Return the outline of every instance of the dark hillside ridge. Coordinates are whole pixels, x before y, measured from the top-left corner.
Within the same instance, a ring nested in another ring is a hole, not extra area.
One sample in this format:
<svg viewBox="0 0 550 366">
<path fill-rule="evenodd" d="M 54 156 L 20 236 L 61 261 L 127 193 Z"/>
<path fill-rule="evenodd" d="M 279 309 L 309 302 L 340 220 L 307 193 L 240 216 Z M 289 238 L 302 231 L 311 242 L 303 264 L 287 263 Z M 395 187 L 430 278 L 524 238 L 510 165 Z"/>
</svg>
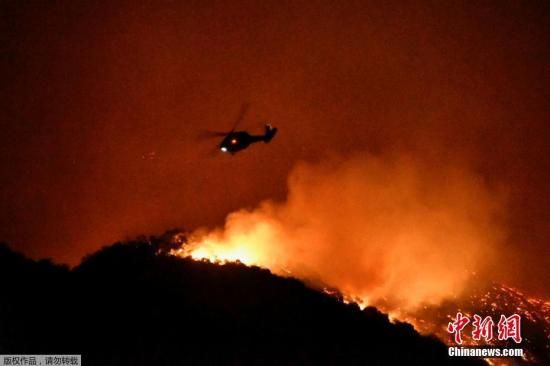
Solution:
<svg viewBox="0 0 550 366">
<path fill-rule="evenodd" d="M 408 324 L 391 324 L 385 316 L 372 307 L 361 311 L 355 304 L 347 305 L 328 295 L 312 290 L 299 281 L 275 276 L 266 270 L 237 264 L 218 265 L 159 254 L 148 240 L 117 244 L 107 247 L 84 259 L 80 265 L 72 270 L 46 261 L 33 261 L 13 252 L 5 245 L 0 245 L 0 354 L 83 354 L 83 365 L 395 365 L 399 364 L 428 365 L 482 365 L 483 361 L 472 359 L 452 359 L 447 356 L 447 347 L 434 338 L 421 336 Z"/>
</svg>

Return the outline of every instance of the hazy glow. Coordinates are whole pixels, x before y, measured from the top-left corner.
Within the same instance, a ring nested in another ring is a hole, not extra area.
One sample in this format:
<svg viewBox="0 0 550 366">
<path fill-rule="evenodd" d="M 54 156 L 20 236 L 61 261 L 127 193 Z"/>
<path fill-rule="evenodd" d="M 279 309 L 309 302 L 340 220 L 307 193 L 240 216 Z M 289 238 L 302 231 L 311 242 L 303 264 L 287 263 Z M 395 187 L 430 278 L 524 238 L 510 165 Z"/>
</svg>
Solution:
<svg viewBox="0 0 550 366">
<path fill-rule="evenodd" d="M 263 202 L 257 209 L 236 211 L 228 216 L 224 228 L 211 231 L 199 230 L 192 235 L 191 242 L 181 255 L 221 262 L 238 260 L 249 265 L 259 265 L 282 275 L 292 275 L 310 282 L 318 282 L 338 289 L 352 300 L 367 304 L 385 303 L 388 309 L 406 308 L 411 309 L 425 303 L 436 303 L 460 292 L 472 273 L 482 269 L 494 247 L 503 236 L 494 218 L 501 202 L 469 170 L 450 167 L 433 173 L 429 166 L 408 157 L 384 159 L 368 156 L 344 160 L 334 160 L 317 165 L 299 164 L 289 177 L 289 195 L 285 203 Z"/>
</svg>

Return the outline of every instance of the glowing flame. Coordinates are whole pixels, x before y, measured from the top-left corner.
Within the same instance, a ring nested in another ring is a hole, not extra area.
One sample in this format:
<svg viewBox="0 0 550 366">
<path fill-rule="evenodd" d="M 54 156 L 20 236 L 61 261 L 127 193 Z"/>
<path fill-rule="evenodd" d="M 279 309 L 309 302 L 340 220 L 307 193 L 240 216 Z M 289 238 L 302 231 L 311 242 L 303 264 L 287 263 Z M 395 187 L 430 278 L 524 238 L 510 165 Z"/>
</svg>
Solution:
<svg viewBox="0 0 550 366">
<path fill-rule="evenodd" d="M 291 275 L 307 282 L 335 288 L 350 299 L 359 303 L 381 305 L 390 311 L 398 308 L 413 309 L 426 303 L 432 304 L 460 293 L 473 272 L 481 270 L 481 265 L 501 237 L 501 231 L 493 216 L 500 206 L 500 200 L 483 185 L 478 178 L 467 170 L 448 167 L 435 171 L 425 164 L 409 157 L 389 158 L 359 157 L 347 160 L 333 160 L 317 165 L 299 164 L 290 176 L 288 200 L 284 203 L 264 202 L 255 210 L 234 212 L 227 217 L 225 228 L 212 231 L 199 230 L 191 235 L 189 243 L 176 254 L 216 262 L 237 261 L 266 268 L 279 275 Z"/>
<path fill-rule="evenodd" d="M 488 287 L 471 291 L 460 298 L 437 306 L 427 306 L 414 312 L 400 314 L 400 319 L 408 322 L 414 325 L 416 329 L 423 333 L 435 334 L 439 338 L 450 345 L 454 345 L 452 340 L 444 325 L 451 321 L 458 308 L 468 317 L 477 314 L 488 315 L 497 320 L 501 314 L 520 314 L 522 321 L 522 331 L 523 341 L 521 345 L 525 352 L 522 359 L 530 363 L 543 364 L 547 363 L 550 347 L 548 341 L 550 337 L 550 302 L 528 297 L 518 290 L 512 287 L 500 284 L 493 284 Z M 463 336 L 465 346 L 518 347 L 512 342 L 498 341 L 496 337 L 488 343 L 484 340 L 479 341 L 473 340 L 467 331 Z M 490 359 L 490 364 L 499 366 L 523 364 L 512 358 Z"/>
<path fill-rule="evenodd" d="M 300 164 L 289 177 L 289 196 L 284 203 L 264 202 L 255 210 L 241 210 L 228 215 L 224 229 L 200 230 L 193 233 L 184 247 L 176 251 L 176 255 L 223 264 L 236 261 L 266 268 L 279 275 L 297 277 L 346 303 L 355 302 L 362 308 L 373 305 L 386 312 L 391 320 L 407 321 L 421 332 L 435 334 L 444 341 L 450 340 L 445 326 L 459 310 L 469 317 L 478 312 L 520 312 L 525 320 L 533 324 L 543 323 L 544 331 L 541 337 L 548 337 L 548 302 L 525 297 L 522 293 L 510 287 L 500 286 L 481 295 L 462 294 L 472 276 L 478 280 L 503 237 L 503 232 L 495 217 L 501 213 L 502 203 L 499 196 L 487 189 L 479 178 L 466 169 L 451 167 L 434 170 L 425 164 L 409 157 L 386 158 L 360 157 L 345 161 L 335 160 L 316 165 Z M 510 363 L 500 358 L 490 362 L 499 365 Z M 530 352 L 525 359 L 531 361 L 535 358 Z"/>
</svg>

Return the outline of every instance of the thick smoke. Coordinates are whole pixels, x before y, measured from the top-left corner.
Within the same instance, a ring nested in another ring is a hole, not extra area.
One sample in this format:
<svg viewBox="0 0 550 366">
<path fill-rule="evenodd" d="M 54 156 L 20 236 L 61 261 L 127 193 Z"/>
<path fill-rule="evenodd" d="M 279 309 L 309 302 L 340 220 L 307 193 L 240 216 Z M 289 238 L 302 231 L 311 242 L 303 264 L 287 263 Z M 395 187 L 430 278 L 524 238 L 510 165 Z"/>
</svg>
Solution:
<svg viewBox="0 0 550 366">
<path fill-rule="evenodd" d="M 285 203 L 266 201 L 253 210 L 243 210 L 232 213 L 227 217 L 224 229 L 209 231 L 201 230 L 194 233 L 185 253 L 197 258 L 206 258 L 212 260 L 236 260 L 265 267 L 279 274 L 290 274 L 310 282 L 322 283 L 369 304 L 385 304 L 388 309 L 403 308 L 411 310 L 425 303 L 434 303 L 459 294 L 473 274 L 483 270 L 496 253 L 496 247 L 504 235 L 497 220 L 504 205 L 500 195 L 488 188 L 478 176 L 466 168 L 450 166 L 434 169 L 427 162 L 402 154 L 389 157 L 362 155 L 346 159 L 334 158 L 318 164 L 299 163 L 290 174 L 288 181 L 289 194 Z"/>
</svg>

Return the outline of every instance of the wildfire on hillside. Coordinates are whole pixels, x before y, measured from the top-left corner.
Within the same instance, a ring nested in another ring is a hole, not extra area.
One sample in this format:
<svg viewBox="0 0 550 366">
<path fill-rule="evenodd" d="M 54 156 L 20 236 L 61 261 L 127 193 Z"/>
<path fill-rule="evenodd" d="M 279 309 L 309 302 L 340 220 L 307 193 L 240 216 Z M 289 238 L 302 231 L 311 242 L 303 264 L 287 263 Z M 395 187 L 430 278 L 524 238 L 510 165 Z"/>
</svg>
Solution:
<svg viewBox="0 0 550 366">
<path fill-rule="evenodd" d="M 470 319 L 475 313 L 483 318 L 489 316 L 497 321 L 501 315 L 517 314 L 521 316 L 521 325 L 522 341 L 519 345 L 510 340 L 500 341 L 495 337 L 489 343 L 484 339 L 477 341 L 472 338 L 471 333 L 467 331 L 462 334 L 464 346 L 511 348 L 521 347 L 525 351 L 523 358 L 497 358 L 489 360 L 492 365 L 499 365 L 548 364 L 550 360 L 550 302 L 527 296 L 517 289 L 503 284 L 492 283 L 485 287 L 468 292 L 457 298 L 448 300 L 436 306 L 424 306 L 414 312 L 403 313 L 399 314 L 399 319 L 411 323 L 420 332 L 424 334 L 433 334 L 449 345 L 455 345 L 451 335 L 447 330 L 447 325 L 455 316 L 457 312 L 461 312 Z"/>
<path fill-rule="evenodd" d="M 548 351 L 548 304 L 541 300 L 529 299 L 511 287 L 495 285 L 485 292 L 469 289 L 475 273 L 486 273 L 505 235 L 501 219 L 504 205 L 499 194 L 484 184 L 482 179 L 464 167 L 447 167 L 434 169 L 427 164 L 409 156 L 380 157 L 359 156 L 348 160 L 337 159 L 317 164 L 299 164 L 290 175 L 288 199 L 281 203 L 266 201 L 254 210 L 241 210 L 228 215 L 224 228 L 212 230 L 198 230 L 190 234 L 182 248 L 171 251 L 175 255 L 218 263 L 235 262 L 267 268 L 274 274 L 294 277 L 328 293 L 335 294 L 344 302 L 355 302 L 363 307 L 372 305 L 389 314 L 391 319 L 410 322 L 421 332 L 434 334 L 446 342 L 450 341 L 446 328 L 450 318 L 461 310 L 470 314 L 489 315 L 521 313 L 525 323 L 527 356 L 525 362 L 540 360 Z"/>
<path fill-rule="evenodd" d="M 362 308 L 371 305 L 388 314 L 389 319 L 393 322 L 397 321 L 411 323 L 417 331 L 423 334 L 434 335 L 449 346 L 455 346 L 451 335 L 447 330 L 447 325 L 453 318 L 458 311 L 470 318 L 476 313 L 482 317 L 490 316 L 496 320 L 502 314 L 520 314 L 522 322 L 522 333 L 523 339 L 521 345 L 514 344 L 511 340 L 500 341 L 495 338 L 488 342 L 484 340 L 479 341 L 473 340 L 469 331 L 463 334 L 463 346 L 513 348 L 522 347 L 525 355 L 521 358 L 494 358 L 485 360 L 491 365 L 498 366 L 540 365 L 547 364 L 550 360 L 550 302 L 527 296 L 515 288 L 501 284 L 494 283 L 487 287 L 464 293 L 459 297 L 446 300 L 439 304 L 426 305 L 409 310 L 390 306 L 382 300 L 372 303 L 365 294 L 342 293 L 337 288 L 325 287 L 317 288 L 325 293 L 346 303 L 356 303 Z M 219 253 L 214 253 L 204 250 L 188 251 L 184 248 L 172 251 L 172 254 L 197 260 L 202 260 L 222 265 L 229 262 L 238 262 L 249 265 L 254 264 L 254 257 L 245 252 L 231 251 Z M 293 277 L 292 273 L 288 271 L 277 274 L 284 276 Z"/>
</svg>

